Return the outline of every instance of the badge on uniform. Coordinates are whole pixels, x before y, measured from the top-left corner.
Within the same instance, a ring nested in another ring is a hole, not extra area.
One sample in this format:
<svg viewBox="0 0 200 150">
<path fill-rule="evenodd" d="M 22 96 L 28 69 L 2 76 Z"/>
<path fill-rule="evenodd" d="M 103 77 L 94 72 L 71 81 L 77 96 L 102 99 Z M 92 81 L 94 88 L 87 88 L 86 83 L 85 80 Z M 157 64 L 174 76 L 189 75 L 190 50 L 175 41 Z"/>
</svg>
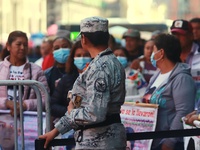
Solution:
<svg viewBox="0 0 200 150">
<path fill-rule="evenodd" d="M 79 96 L 75 96 L 74 99 L 74 104 L 76 108 L 79 108 L 81 105 L 82 98 Z"/>
<path fill-rule="evenodd" d="M 100 92 L 104 92 L 106 89 L 106 83 L 104 78 L 98 78 L 97 80 L 96 78 L 95 85 L 95 89 Z"/>
</svg>

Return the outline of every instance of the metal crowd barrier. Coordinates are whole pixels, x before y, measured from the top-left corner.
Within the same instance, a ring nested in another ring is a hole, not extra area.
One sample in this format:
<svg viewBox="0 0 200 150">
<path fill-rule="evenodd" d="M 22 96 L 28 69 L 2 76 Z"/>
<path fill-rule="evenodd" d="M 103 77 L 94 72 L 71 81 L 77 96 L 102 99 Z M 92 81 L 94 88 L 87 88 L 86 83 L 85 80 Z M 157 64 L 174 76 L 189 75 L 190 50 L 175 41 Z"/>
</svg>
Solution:
<svg viewBox="0 0 200 150">
<path fill-rule="evenodd" d="M 45 86 L 41 83 L 37 81 L 33 80 L 0 80 L 0 86 L 13 86 L 14 92 L 14 126 L 15 146 L 15 150 L 18 150 L 18 136 L 17 117 L 17 107 L 16 94 L 17 88 L 18 86 L 19 96 L 20 115 L 20 121 L 21 139 L 22 150 L 25 150 L 24 137 L 24 123 L 23 125 L 24 116 L 22 108 L 23 108 L 22 103 L 23 105 L 22 98 L 22 86 L 28 86 L 32 88 L 35 92 L 37 99 L 37 111 L 38 129 L 38 136 L 43 134 L 43 122 L 42 117 L 43 117 L 42 103 L 42 99 L 41 92 L 43 92 L 45 96 L 45 104 L 46 122 L 46 130 L 47 132 L 50 131 L 50 102 L 49 104 L 50 97 Z"/>
<path fill-rule="evenodd" d="M 140 140 L 153 139 L 160 138 L 164 138 L 181 137 L 192 136 L 196 136 L 200 135 L 200 129 L 196 128 L 198 129 L 192 129 L 174 130 L 164 131 L 146 132 L 141 132 L 131 133 L 127 133 L 127 141 Z M 49 147 L 54 146 L 64 146 L 75 145 L 75 141 L 74 138 L 71 138 L 67 139 L 55 139 L 53 140 L 49 143 Z M 35 150 L 47 150 L 43 148 L 45 147 L 44 146 L 45 140 L 41 139 L 36 139 L 35 142 Z"/>
</svg>

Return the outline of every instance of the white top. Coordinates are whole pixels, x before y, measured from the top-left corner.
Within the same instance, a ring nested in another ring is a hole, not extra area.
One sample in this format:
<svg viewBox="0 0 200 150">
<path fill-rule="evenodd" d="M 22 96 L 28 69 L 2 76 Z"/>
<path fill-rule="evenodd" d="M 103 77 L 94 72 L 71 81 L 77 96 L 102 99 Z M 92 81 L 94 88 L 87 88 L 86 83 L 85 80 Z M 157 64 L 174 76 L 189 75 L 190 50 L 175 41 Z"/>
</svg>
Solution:
<svg viewBox="0 0 200 150">
<path fill-rule="evenodd" d="M 23 71 L 25 64 L 21 66 L 11 66 L 10 69 L 10 75 L 9 79 L 12 80 L 24 80 L 24 76 Z M 13 86 L 8 86 L 8 100 L 13 100 L 14 94 Z M 18 95 L 19 97 L 18 89 L 16 93 L 17 101 L 18 99 Z"/>
<path fill-rule="evenodd" d="M 172 70 L 164 74 L 159 74 L 157 78 L 152 85 L 151 88 L 153 87 L 157 87 L 156 88 L 160 86 L 164 81 L 168 80 L 169 77 L 172 71 Z"/>
</svg>

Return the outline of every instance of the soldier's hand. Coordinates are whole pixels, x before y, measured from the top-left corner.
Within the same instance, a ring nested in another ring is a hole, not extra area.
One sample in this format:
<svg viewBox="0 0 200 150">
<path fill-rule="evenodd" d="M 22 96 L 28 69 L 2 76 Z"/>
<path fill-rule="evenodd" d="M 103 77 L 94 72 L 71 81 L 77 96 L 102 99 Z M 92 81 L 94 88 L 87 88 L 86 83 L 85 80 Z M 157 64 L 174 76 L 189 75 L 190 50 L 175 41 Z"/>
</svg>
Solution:
<svg viewBox="0 0 200 150">
<path fill-rule="evenodd" d="M 43 135 L 39 136 L 39 139 L 45 139 L 46 140 L 44 146 L 45 150 L 48 146 L 48 145 L 50 142 L 51 141 L 60 133 L 58 131 L 55 127 L 54 129 L 47 133 Z"/>
<path fill-rule="evenodd" d="M 74 109 L 74 105 L 72 101 L 70 101 L 68 107 L 68 114 L 70 114 L 71 110 Z"/>
</svg>

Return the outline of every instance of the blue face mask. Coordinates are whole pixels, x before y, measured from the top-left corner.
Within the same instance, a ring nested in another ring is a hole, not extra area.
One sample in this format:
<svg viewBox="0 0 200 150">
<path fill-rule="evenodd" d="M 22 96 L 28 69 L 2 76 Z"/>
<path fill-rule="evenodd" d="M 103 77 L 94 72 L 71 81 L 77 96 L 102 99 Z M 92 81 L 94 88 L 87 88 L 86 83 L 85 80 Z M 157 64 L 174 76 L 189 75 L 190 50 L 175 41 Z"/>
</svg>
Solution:
<svg viewBox="0 0 200 150">
<path fill-rule="evenodd" d="M 128 64 L 128 61 L 126 57 L 118 56 L 117 57 L 117 58 L 124 68 L 126 68 Z"/>
<path fill-rule="evenodd" d="M 150 59 L 152 64 L 156 69 L 157 65 L 158 64 L 156 64 L 158 60 L 162 59 L 160 58 L 157 60 L 154 59 L 155 54 L 156 54 L 160 51 L 155 52 L 157 53 L 152 52 Z"/>
<path fill-rule="evenodd" d="M 61 48 L 59 49 L 54 51 L 53 54 L 54 59 L 58 62 L 63 64 L 66 63 L 67 60 L 70 53 L 70 49 L 66 48 Z"/>
<path fill-rule="evenodd" d="M 89 57 L 74 57 L 74 62 L 75 66 L 80 70 L 82 70 L 87 66 L 85 65 L 91 61 L 91 58 Z"/>
</svg>

